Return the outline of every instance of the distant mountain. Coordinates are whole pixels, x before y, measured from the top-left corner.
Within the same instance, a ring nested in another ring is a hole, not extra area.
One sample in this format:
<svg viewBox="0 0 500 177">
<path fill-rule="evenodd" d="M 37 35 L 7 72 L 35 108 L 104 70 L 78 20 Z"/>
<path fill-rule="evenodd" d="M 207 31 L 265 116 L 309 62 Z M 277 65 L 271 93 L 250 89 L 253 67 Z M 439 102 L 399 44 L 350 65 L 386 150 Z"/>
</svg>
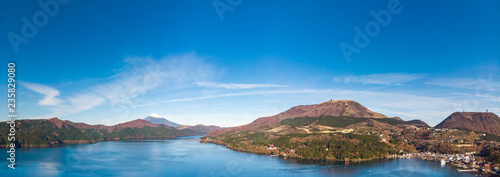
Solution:
<svg viewBox="0 0 500 177">
<path fill-rule="evenodd" d="M 272 127 L 279 126 L 281 121 L 285 119 L 300 117 L 307 117 L 334 116 L 341 116 L 363 118 L 373 118 L 377 119 L 382 118 L 389 118 L 382 114 L 374 112 L 368 109 L 355 101 L 349 100 L 331 100 L 319 104 L 294 106 L 288 110 L 273 116 L 259 118 L 251 123 L 241 126 L 218 130 L 213 131 L 206 135 L 209 136 L 220 135 L 228 132 L 237 131 L 242 131 L 254 129 L 260 127 Z"/>
<path fill-rule="evenodd" d="M 205 134 L 213 130 L 217 130 L 222 129 L 221 127 L 212 125 L 206 126 L 207 125 L 198 124 L 194 126 L 184 125 L 178 124 L 170 121 L 162 117 L 155 113 L 154 113 L 143 119 L 145 120 L 155 124 L 163 124 L 172 127 L 174 127 L 180 130 L 192 130 L 200 134 Z"/>
<path fill-rule="evenodd" d="M 150 115 L 144 119 L 144 120 L 157 124 L 162 124 L 172 127 L 178 127 L 182 125 L 180 124 L 179 124 L 172 122 L 168 120 L 163 117 L 162 117 L 155 113 L 154 113 Z"/>
<path fill-rule="evenodd" d="M 60 144 L 84 144 L 110 140 L 148 138 L 168 138 L 182 136 L 198 135 L 201 134 L 190 129 L 179 130 L 175 128 L 159 124 L 155 124 L 145 120 L 139 119 L 111 126 L 101 125 L 90 125 L 83 123 L 76 123 L 69 121 L 56 118 L 51 119 L 21 120 L 16 120 L 16 126 L 18 133 L 16 132 L 16 147 L 48 147 Z M 8 142 L 6 137 L 10 126 L 4 122 L 0 122 L 0 147 L 6 147 Z"/>
<path fill-rule="evenodd" d="M 500 135 L 500 117 L 494 113 L 488 112 L 455 112 L 448 117 L 435 127 L 438 128 L 463 128 L 475 131 L 490 133 L 496 135 Z"/>
<path fill-rule="evenodd" d="M 184 126 L 175 127 L 180 130 L 187 129 L 189 129 L 200 133 L 205 134 L 210 132 L 214 130 L 217 130 L 222 129 L 221 127 L 212 125 L 206 126 L 207 125 L 198 124 L 194 126 L 182 125 Z"/>
</svg>

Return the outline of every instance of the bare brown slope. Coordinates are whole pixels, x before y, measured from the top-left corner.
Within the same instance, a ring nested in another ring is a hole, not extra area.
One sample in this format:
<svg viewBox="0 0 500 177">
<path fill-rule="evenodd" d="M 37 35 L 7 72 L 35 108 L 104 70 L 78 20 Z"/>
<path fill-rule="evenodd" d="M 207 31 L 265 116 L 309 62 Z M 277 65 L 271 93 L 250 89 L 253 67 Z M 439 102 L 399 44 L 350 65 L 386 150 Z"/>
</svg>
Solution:
<svg viewBox="0 0 500 177">
<path fill-rule="evenodd" d="M 478 112 L 455 112 L 448 117 L 435 127 L 438 128 L 463 128 L 475 131 L 490 133 L 500 135 L 500 117 L 494 113 Z"/>
<path fill-rule="evenodd" d="M 301 117 L 317 117 L 325 115 L 338 116 L 356 117 L 365 118 L 386 118 L 388 117 L 379 113 L 373 112 L 368 109 L 355 101 L 349 100 L 331 100 L 322 103 L 313 107 L 315 108 L 310 110 L 301 115 Z"/>
<path fill-rule="evenodd" d="M 279 125 L 281 120 L 285 120 L 283 119 L 298 117 L 310 109 L 311 109 L 316 105 L 301 105 L 290 108 L 289 110 L 288 110 L 273 116 L 267 117 L 263 117 L 259 118 L 248 124 L 240 126 L 223 129 L 211 131 L 205 136 L 212 136 L 224 134 L 229 132 L 242 131 L 249 130 L 264 126 L 272 126 Z"/>
<path fill-rule="evenodd" d="M 338 116 L 345 116 L 365 118 L 387 118 L 387 116 L 377 113 L 371 111 L 357 102 L 350 100 L 329 100 L 331 101 L 324 102 L 320 104 L 306 105 L 302 105 L 293 107 L 288 110 L 273 116 L 259 118 L 251 123 L 241 126 L 218 130 L 212 131 L 205 136 L 214 136 L 224 134 L 229 132 L 242 131 L 249 130 L 261 127 L 271 127 L 278 126 L 282 120 L 290 118 L 303 117 L 317 117 L 325 115 Z"/>
</svg>

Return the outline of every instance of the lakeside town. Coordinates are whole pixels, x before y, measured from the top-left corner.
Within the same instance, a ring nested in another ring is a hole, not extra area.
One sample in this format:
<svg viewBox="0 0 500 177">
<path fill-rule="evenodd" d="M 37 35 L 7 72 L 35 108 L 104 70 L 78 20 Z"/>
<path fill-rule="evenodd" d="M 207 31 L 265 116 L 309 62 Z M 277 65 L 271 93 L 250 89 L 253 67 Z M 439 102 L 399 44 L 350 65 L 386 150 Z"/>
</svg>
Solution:
<svg viewBox="0 0 500 177">
<path fill-rule="evenodd" d="M 424 160 L 437 162 L 441 163 L 441 166 L 447 165 L 451 165 L 455 167 L 459 172 L 482 173 L 500 175 L 499 167 L 493 167 L 491 162 L 488 162 L 484 160 L 480 160 L 475 156 L 476 152 L 472 152 L 464 154 L 441 154 L 429 152 L 421 152 L 419 153 L 408 153 L 408 154 L 388 156 L 389 159 L 394 158 L 419 158 Z"/>
</svg>

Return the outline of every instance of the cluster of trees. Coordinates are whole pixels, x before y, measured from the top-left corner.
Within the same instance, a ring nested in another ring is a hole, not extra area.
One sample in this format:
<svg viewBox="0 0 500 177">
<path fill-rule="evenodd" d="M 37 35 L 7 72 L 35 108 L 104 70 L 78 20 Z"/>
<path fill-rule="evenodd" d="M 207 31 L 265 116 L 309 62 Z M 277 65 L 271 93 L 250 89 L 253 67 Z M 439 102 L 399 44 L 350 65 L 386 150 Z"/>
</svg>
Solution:
<svg viewBox="0 0 500 177">
<path fill-rule="evenodd" d="M 395 119 L 393 118 L 385 118 L 381 119 L 372 119 L 374 120 L 382 123 L 386 123 L 392 125 L 399 125 L 404 124 L 402 125 L 419 124 L 424 125 L 422 121 L 416 120 L 407 121 Z"/>
<path fill-rule="evenodd" d="M 480 152 L 480 156 L 485 157 L 487 161 L 494 162 L 492 163 L 499 164 L 500 162 L 500 148 L 498 147 L 488 146 L 490 147 L 485 148 Z"/>
<path fill-rule="evenodd" d="M 488 141 L 493 141 L 500 142 L 500 136 L 499 136 L 492 134 L 486 134 L 486 136 L 482 136 L 481 138 Z"/>
<path fill-rule="evenodd" d="M 378 137 L 373 135 L 361 135 L 349 133 L 345 134 L 340 133 L 330 134 L 310 134 L 296 133 L 284 135 L 280 135 L 274 138 L 262 132 L 255 132 L 251 133 L 247 132 L 241 132 L 243 136 L 239 136 L 235 134 L 226 136 L 221 140 L 232 148 L 250 150 L 251 147 L 254 150 L 258 149 L 257 147 L 267 146 L 269 144 L 273 144 L 279 148 L 279 151 L 289 152 L 293 149 L 296 154 L 304 158 L 317 159 L 338 159 L 351 158 L 372 159 L 381 158 L 389 154 L 393 154 L 397 152 L 395 149 L 385 143 L 382 143 Z M 245 139 L 248 140 L 249 144 L 243 143 Z"/>
<path fill-rule="evenodd" d="M 362 122 L 365 122 L 371 118 L 362 118 L 343 116 L 334 116 L 326 115 L 319 117 L 299 117 L 290 119 L 286 119 L 281 121 L 281 125 L 289 125 L 293 127 L 297 127 L 309 125 L 317 121 L 317 124 L 322 125 L 333 127 L 346 127 L 350 125 Z M 371 119 L 382 123 L 386 123 L 391 125 L 408 124 L 422 124 L 423 122 L 417 120 L 407 121 L 390 118 L 384 119 Z"/>
<path fill-rule="evenodd" d="M 64 140 L 80 140 L 95 141 L 97 138 L 92 133 L 88 132 L 85 133 L 76 128 L 72 126 L 64 126 L 60 128 L 56 127 L 52 122 L 45 120 L 18 120 L 16 123 L 16 135 L 15 135 L 17 147 L 25 145 L 44 146 L 50 146 L 51 142 L 56 142 L 60 143 Z M 0 137 L 7 137 L 6 133 L 9 132 L 9 125 L 1 123 L 0 126 Z M 7 138 L 1 138 L 0 143 L 3 145 L 5 145 L 12 142 L 7 142 Z"/>
<path fill-rule="evenodd" d="M 281 125 L 289 125 L 293 127 L 296 127 L 309 125 L 317 121 L 318 121 L 317 124 L 322 125 L 334 127 L 346 127 L 350 125 L 366 121 L 367 120 L 369 120 L 365 118 L 361 118 L 342 116 L 333 116 L 325 115 L 327 116 L 315 117 L 299 117 L 291 119 L 286 119 L 281 121 Z"/>
<path fill-rule="evenodd" d="M 332 116 L 326 115 L 328 116 L 322 116 L 320 119 L 317 124 L 333 127 L 346 127 L 350 125 L 362 122 L 364 122 L 369 119 L 363 118 L 350 117 L 342 116 Z"/>
<path fill-rule="evenodd" d="M 352 158 L 371 159 L 380 158 L 388 154 L 396 153 L 396 151 L 392 148 L 386 144 L 379 141 L 378 137 L 370 135 L 342 134 L 340 139 L 336 138 L 317 140 L 310 141 L 298 144 L 298 148 L 297 153 L 303 157 L 310 158 L 320 158 L 329 159 L 333 158 L 337 159 Z"/>
<path fill-rule="evenodd" d="M 377 136 L 370 135 L 344 134 L 339 133 L 327 135 L 323 134 L 303 134 L 298 133 L 294 134 L 290 134 L 281 136 L 277 138 L 268 140 L 262 139 L 257 140 L 258 144 L 266 145 L 271 143 L 277 146 L 282 150 L 295 149 L 297 154 L 305 158 L 320 159 L 336 159 L 353 158 L 372 159 L 381 157 L 388 154 L 395 153 L 396 151 L 386 144 L 381 142 Z M 304 140 L 307 137 L 307 141 L 291 141 L 292 138 Z"/>
<path fill-rule="evenodd" d="M 281 125 L 290 125 L 292 127 L 297 127 L 309 125 L 320 119 L 319 117 L 299 117 L 295 118 L 285 119 L 281 121 Z"/>
</svg>

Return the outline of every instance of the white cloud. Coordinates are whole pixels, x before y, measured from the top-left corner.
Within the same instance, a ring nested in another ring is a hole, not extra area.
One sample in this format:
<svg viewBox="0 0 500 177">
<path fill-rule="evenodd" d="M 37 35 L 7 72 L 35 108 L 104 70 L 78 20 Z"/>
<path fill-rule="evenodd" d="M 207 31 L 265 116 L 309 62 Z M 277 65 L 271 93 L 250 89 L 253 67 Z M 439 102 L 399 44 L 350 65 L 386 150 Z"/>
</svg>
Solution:
<svg viewBox="0 0 500 177">
<path fill-rule="evenodd" d="M 492 108 L 488 111 L 492 112 L 496 112 L 497 114 L 500 113 L 500 108 L 496 107 L 498 108 Z"/>
<path fill-rule="evenodd" d="M 43 116 L 46 118 L 47 117 L 58 117 L 70 115 L 82 112 L 82 111 L 89 110 L 104 103 L 105 99 L 93 93 L 81 93 L 74 96 L 67 98 L 70 104 L 60 105 L 48 107 L 52 112 L 51 114 Z"/>
<path fill-rule="evenodd" d="M 469 99 L 473 98 L 477 100 L 483 101 L 494 102 L 500 102 L 500 97 L 498 96 L 496 96 L 490 93 L 485 93 L 487 94 L 476 92 L 478 93 L 473 94 L 461 93 L 456 92 L 458 93 L 452 93 L 454 94 L 464 96 Z"/>
<path fill-rule="evenodd" d="M 80 94 L 73 97 L 68 98 L 69 102 L 73 105 L 74 108 L 77 108 L 78 112 L 81 111 L 90 109 L 101 104 L 105 101 L 104 98 L 92 93 L 88 93 L 86 94 Z"/>
<path fill-rule="evenodd" d="M 60 91 L 51 87 L 35 83 L 23 81 L 20 82 L 23 87 L 40 94 L 44 95 L 44 98 L 37 103 L 42 106 L 46 106 L 52 113 L 44 116 L 44 118 L 49 117 L 53 117 L 69 115 L 77 113 L 86 110 L 90 109 L 103 103 L 104 99 L 95 94 L 91 93 L 78 94 L 74 96 L 67 98 L 68 104 L 61 104 L 67 101 L 56 97 L 60 95 Z"/>
<path fill-rule="evenodd" d="M 149 103 L 138 105 L 130 106 L 133 108 L 148 106 L 165 103 L 179 102 L 192 101 L 203 100 L 216 98 L 227 97 L 243 96 L 254 95 L 262 95 L 283 94 L 291 94 L 304 93 L 317 92 L 314 90 L 279 90 L 275 91 L 264 91 L 248 92 L 228 93 L 222 94 L 208 95 L 196 97 L 183 98 L 175 99 L 171 99 L 160 101 Z"/>
<path fill-rule="evenodd" d="M 357 76 L 346 76 L 334 77 L 333 81 L 348 83 L 356 83 L 371 84 L 392 85 L 404 85 L 402 84 L 408 82 L 422 78 L 426 75 L 422 74 L 417 74 L 395 73 L 386 73 L 384 74 L 373 74 Z"/>
<path fill-rule="evenodd" d="M 108 99 L 113 103 L 126 104 L 131 105 L 138 101 L 137 98 L 142 95 L 146 95 L 149 91 L 159 88 L 164 87 L 174 88 L 186 83 L 208 79 L 214 74 L 212 67 L 208 64 L 204 62 L 204 58 L 200 57 L 193 53 L 188 53 L 186 54 L 169 56 L 159 60 L 155 60 L 150 58 L 129 58 L 125 60 L 128 64 L 122 71 L 111 77 L 110 76 L 111 81 L 107 83 L 93 87 L 94 92 Z"/>
<path fill-rule="evenodd" d="M 57 105 L 64 102 L 65 101 L 58 98 L 55 98 L 60 95 L 60 94 L 59 90 L 56 89 L 51 87 L 35 83 L 27 82 L 23 81 L 19 83 L 26 88 L 37 93 L 44 95 L 44 98 L 38 102 L 39 105 L 46 106 L 50 106 Z"/>
<path fill-rule="evenodd" d="M 425 83 L 431 85 L 435 85 L 442 86 L 457 88 L 468 89 L 482 90 L 493 91 L 500 91 L 500 82 L 497 82 L 493 81 L 492 77 L 490 74 L 489 78 L 484 78 L 480 76 L 476 79 L 464 78 L 438 78 Z"/>
<path fill-rule="evenodd" d="M 206 82 L 196 82 L 196 85 L 205 87 L 214 88 L 236 89 L 243 89 L 262 88 L 281 87 L 288 87 L 285 85 L 267 84 L 243 84 L 225 83 Z"/>
</svg>

